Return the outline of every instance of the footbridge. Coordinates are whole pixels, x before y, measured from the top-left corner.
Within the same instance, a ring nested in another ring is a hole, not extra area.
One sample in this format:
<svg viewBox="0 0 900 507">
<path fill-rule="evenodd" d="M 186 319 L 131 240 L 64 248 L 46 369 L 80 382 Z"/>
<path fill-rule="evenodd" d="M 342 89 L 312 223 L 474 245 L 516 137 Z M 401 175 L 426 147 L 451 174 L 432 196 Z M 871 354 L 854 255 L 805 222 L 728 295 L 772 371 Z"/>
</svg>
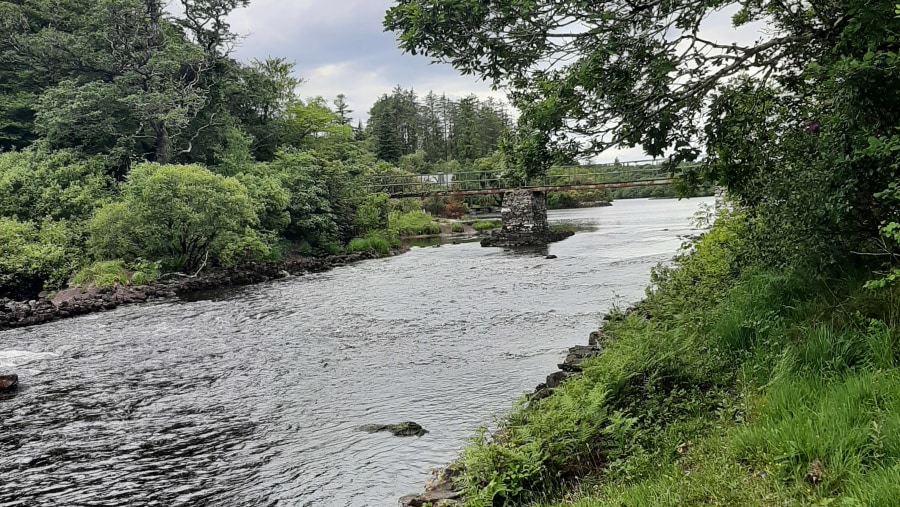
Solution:
<svg viewBox="0 0 900 507">
<path fill-rule="evenodd" d="M 369 178 L 369 190 L 374 193 L 385 193 L 394 198 L 442 196 L 454 196 L 503 194 L 515 190 L 528 190 L 532 192 L 543 192 L 575 190 L 610 189 L 645 186 L 667 185 L 673 183 L 668 170 L 662 163 L 653 160 L 613 164 L 553 167 L 544 175 L 530 178 L 494 171 L 470 171 L 453 174 L 433 174 L 425 175 L 403 174 L 386 174 L 374 175 Z"/>
<path fill-rule="evenodd" d="M 530 178 L 490 171 L 473 171 L 454 174 L 418 175 L 400 174 L 385 174 L 372 176 L 369 181 L 370 192 L 385 193 L 394 198 L 485 195 L 502 194 L 501 216 L 503 227 L 481 242 L 483 246 L 512 247 L 542 245 L 568 237 L 571 233 L 550 230 L 547 218 L 547 193 L 557 191 L 611 189 L 631 187 L 666 185 L 673 183 L 668 167 L 657 161 L 634 162 L 599 165 L 554 167 L 549 170 L 546 175 Z"/>
</svg>

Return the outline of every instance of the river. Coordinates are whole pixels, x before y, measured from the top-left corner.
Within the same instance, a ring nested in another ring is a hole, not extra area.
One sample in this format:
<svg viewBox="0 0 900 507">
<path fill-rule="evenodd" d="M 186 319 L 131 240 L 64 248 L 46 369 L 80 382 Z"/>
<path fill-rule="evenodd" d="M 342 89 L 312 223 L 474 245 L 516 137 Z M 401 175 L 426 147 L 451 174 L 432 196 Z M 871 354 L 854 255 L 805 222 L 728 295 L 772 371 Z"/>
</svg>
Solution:
<svg viewBox="0 0 900 507">
<path fill-rule="evenodd" d="M 652 266 L 670 259 L 691 229 L 690 217 L 705 200 L 618 200 L 613 207 L 550 212 L 551 223 L 570 223 L 580 228 L 578 234 L 543 251 L 514 252 L 467 243 L 413 249 L 404 255 L 364 262 L 326 272 L 181 299 L 149 303 L 18 330 L 0 332 L 0 369 L 21 375 L 17 395 L 0 400 L 0 506 L 176 505 L 394 506 L 401 495 L 420 491 L 430 469 L 451 461 L 477 427 L 505 413 L 516 398 L 552 372 L 568 346 L 584 344 L 608 308 L 640 300 Z M 360 424 L 416 421 L 431 432 L 420 438 L 358 432 Z"/>
</svg>

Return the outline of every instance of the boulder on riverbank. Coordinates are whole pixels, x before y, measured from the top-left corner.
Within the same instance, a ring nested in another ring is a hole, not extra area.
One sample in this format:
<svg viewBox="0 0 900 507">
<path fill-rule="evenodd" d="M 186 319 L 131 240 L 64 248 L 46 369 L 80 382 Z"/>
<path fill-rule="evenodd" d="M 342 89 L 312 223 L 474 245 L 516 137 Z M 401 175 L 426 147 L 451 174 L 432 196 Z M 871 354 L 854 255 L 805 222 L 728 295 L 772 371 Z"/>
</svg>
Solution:
<svg viewBox="0 0 900 507">
<path fill-rule="evenodd" d="M 563 363 L 559 364 L 558 367 L 565 372 L 580 372 L 582 369 L 581 364 L 584 360 L 597 355 L 600 351 L 599 347 L 589 345 L 587 346 L 579 346 L 571 347 Z"/>
<path fill-rule="evenodd" d="M 18 376 L 14 374 L 9 375 L 0 375 L 0 392 L 4 392 L 11 391 L 17 388 L 18 384 Z"/>
<path fill-rule="evenodd" d="M 415 436 L 420 437 L 429 432 L 415 422 L 408 421 L 402 423 L 387 425 L 372 424 L 360 426 L 359 430 L 371 433 L 382 432 L 388 432 L 395 436 Z"/>
<path fill-rule="evenodd" d="M 431 470 L 432 476 L 427 482 L 424 493 L 404 496 L 400 500 L 401 507 L 422 507 L 426 506 L 439 507 L 447 507 L 464 504 L 463 493 L 460 488 L 453 480 L 461 471 L 458 464 L 453 464 L 444 468 Z"/>
</svg>

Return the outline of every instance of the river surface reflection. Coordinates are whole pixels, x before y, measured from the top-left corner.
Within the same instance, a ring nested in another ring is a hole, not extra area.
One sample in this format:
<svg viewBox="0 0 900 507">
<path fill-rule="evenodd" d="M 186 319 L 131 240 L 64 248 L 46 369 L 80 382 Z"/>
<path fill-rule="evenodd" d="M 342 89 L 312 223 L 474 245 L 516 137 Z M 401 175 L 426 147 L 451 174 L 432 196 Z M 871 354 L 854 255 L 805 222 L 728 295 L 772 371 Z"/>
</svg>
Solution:
<svg viewBox="0 0 900 507">
<path fill-rule="evenodd" d="M 400 495 L 420 491 L 429 469 L 450 462 L 476 428 L 509 409 L 513 400 L 551 373 L 567 347 L 583 343 L 613 303 L 625 305 L 642 297 L 651 267 L 672 257 L 690 229 L 690 217 L 706 199 L 617 201 L 613 207 L 551 212 L 551 222 L 577 225 L 578 234 L 543 251 L 514 252 L 467 243 L 413 249 L 405 255 L 365 262 L 327 272 L 177 300 L 150 303 L 19 330 L 0 332 L 0 369 L 19 373 L 21 388 L 16 396 L 0 401 L 0 506 L 134 505 L 182 505 L 395 506 Z M 419 439 L 358 432 L 359 425 L 415 420 L 431 432 Z"/>
</svg>

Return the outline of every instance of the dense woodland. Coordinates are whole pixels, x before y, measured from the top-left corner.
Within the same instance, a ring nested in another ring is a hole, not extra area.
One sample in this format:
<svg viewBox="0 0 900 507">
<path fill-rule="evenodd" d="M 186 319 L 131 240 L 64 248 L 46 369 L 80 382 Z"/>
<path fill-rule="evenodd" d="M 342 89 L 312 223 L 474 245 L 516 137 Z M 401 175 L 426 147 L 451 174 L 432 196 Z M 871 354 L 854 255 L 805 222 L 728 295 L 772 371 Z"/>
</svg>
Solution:
<svg viewBox="0 0 900 507">
<path fill-rule="evenodd" d="M 170 270 L 193 274 L 202 268 L 233 265 L 250 260 L 276 259 L 287 253 L 324 254 L 396 244 L 398 234 L 422 232 L 435 228 L 416 202 L 396 203 L 367 191 L 366 180 L 369 175 L 462 171 L 473 166 L 501 171 L 501 159 L 491 156 L 511 125 L 505 104 L 468 97 L 457 100 L 430 93 L 422 99 L 399 87 L 379 100 L 371 109 L 367 127 L 355 120 L 348 96 L 301 98 L 303 80 L 295 75 L 293 63 L 276 57 L 240 63 L 229 55 L 239 39 L 228 27 L 227 15 L 247 0 L 183 0 L 172 5 L 161 0 L 10 0 L 0 5 L 0 297 L 28 298 L 73 284 L 142 283 Z M 429 203 L 433 213 L 443 213 L 446 201 Z"/>
<path fill-rule="evenodd" d="M 690 241 L 674 265 L 657 268 L 645 300 L 633 312 L 614 312 L 601 331 L 601 354 L 544 400 L 521 400 L 493 438 L 484 430 L 463 453 L 458 476 L 469 505 L 612 506 L 792 505 L 897 506 L 900 495 L 900 204 L 900 10 L 896 0 L 770 0 L 709 2 L 632 0 L 564 1 L 397 0 L 384 25 L 397 33 L 401 47 L 508 87 L 512 103 L 520 110 L 512 156 L 532 174 L 542 174 L 553 156 L 589 156 L 617 146 L 640 147 L 649 155 L 667 157 L 684 191 L 709 183 L 726 186 L 733 209 L 697 217 L 708 232 Z M 743 41 L 717 40 L 708 27 L 721 27 L 727 16 L 735 27 L 765 27 Z"/>
</svg>

